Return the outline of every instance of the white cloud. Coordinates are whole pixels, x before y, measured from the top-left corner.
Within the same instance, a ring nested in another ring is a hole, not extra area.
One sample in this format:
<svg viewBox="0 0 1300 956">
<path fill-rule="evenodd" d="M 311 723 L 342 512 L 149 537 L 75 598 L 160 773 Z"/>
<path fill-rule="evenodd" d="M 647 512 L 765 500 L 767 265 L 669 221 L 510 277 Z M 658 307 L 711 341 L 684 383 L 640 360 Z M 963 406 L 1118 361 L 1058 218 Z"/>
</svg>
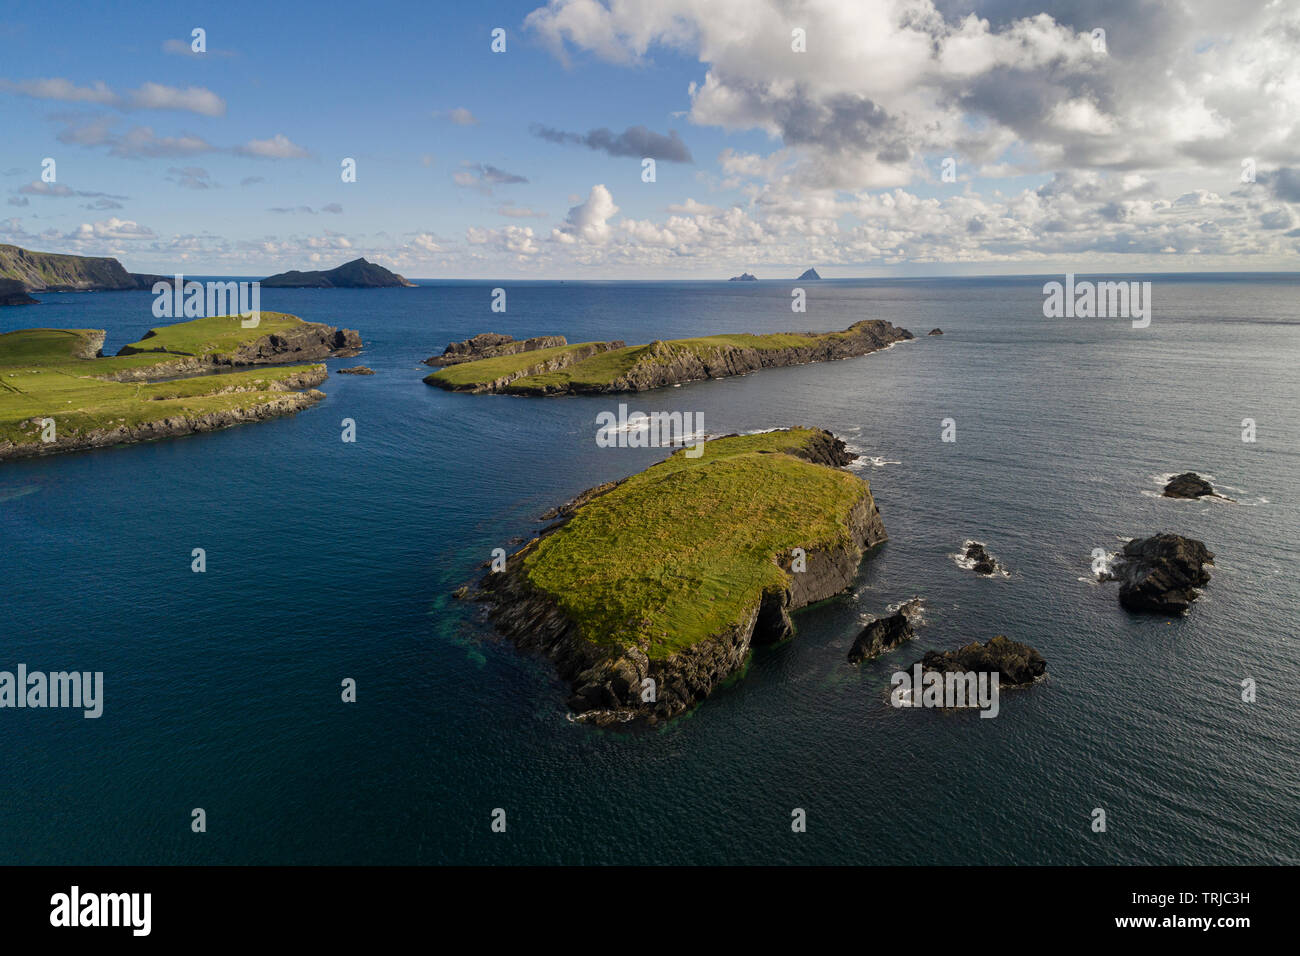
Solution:
<svg viewBox="0 0 1300 956">
<path fill-rule="evenodd" d="M 611 230 L 607 221 L 619 211 L 608 189 L 602 184 L 594 185 L 587 200 L 571 208 L 565 222 L 552 231 L 552 238 L 563 243 L 581 242 L 601 245 L 611 237 Z"/>
</svg>

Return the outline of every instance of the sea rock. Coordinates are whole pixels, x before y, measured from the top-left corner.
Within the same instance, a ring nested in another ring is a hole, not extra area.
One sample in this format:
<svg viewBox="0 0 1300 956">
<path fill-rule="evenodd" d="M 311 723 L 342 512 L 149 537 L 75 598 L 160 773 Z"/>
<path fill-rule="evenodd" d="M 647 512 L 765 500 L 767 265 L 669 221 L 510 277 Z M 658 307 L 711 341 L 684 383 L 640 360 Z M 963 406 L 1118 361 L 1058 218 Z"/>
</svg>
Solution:
<svg viewBox="0 0 1300 956">
<path fill-rule="evenodd" d="M 509 335 L 497 333 L 481 333 L 463 341 L 449 343 L 442 354 L 425 359 L 425 364 L 432 366 L 447 366 L 477 360 L 567 345 L 565 336 L 541 336 L 518 341 Z"/>
<path fill-rule="evenodd" d="M 373 370 L 363 365 L 350 368 L 336 370 L 338 374 L 363 375 L 371 375 L 375 374 Z"/>
<path fill-rule="evenodd" d="M 1109 578 L 1120 582 L 1119 601 L 1128 610 L 1175 614 L 1185 612 L 1199 595 L 1199 588 L 1209 582 L 1210 574 L 1205 567 L 1213 564 L 1214 555 L 1199 541 L 1168 532 L 1128 542 L 1114 564 Z"/>
<path fill-rule="evenodd" d="M 800 275 L 796 281 L 813 280 L 820 280 L 821 276 L 817 272 L 815 268 L 810 268 Z"/>
<path fill-rule="evenodd" d="M 943 331 L 939 328 L 934 328 L 926 335 L 935 336 L 944 335 Z"/>
<path fill-rule="evenodd" d="M 964 559 L 973 562 L 971 569 L 981 575 L 989 576 L 1000 570 L 1000 566 L 994 557 L 987 552 L 983 543 L 971 540 L 965 543 Z"/>
<path fill-rule="evenodd" d="M 0 306 L 15 306 L 35 304 L 40 304 L 37 300 L 28 295 L 24 283 L 16 279 L 0 279 Z"/>
<path fill-rule="evenodd" d="M 914 637 L 913 619 L 921 609 L 921 601 L 918 597 L 903 604 L 894 614 L 872 620 L 860 633 L 848 653 L 848 659 L 852 664 L 876 657 L 882 653 L 889 650 Z"/>
<path fill-rule="evenodd" d="M 1210 482 L 1193 472 L 1187 472 L 1176 476 L 1165 485 L 1162 496 L 1174 498 L 1193 499 L 1205 496 L 1217 496 Z"/>
<path fill-rule="evenodd" d="M 932 651 L 926 653 L 919 662 L 923 671 L 966 673 L 999 673 L 999 687 L 1021 686 L 1033 683 L 1046 674 L 1046 661 L 1038 651 L 1029 645 L 1011 640 L 1001 634 L 982 644 L 976 641 L 953 651 L 942 652 Z"/>
<path fill-rule="evenodd" d="M 731 277 L 728 281 L 757 281 L 756 276 L 746 272 L 738 276 Z"/>
</svg>

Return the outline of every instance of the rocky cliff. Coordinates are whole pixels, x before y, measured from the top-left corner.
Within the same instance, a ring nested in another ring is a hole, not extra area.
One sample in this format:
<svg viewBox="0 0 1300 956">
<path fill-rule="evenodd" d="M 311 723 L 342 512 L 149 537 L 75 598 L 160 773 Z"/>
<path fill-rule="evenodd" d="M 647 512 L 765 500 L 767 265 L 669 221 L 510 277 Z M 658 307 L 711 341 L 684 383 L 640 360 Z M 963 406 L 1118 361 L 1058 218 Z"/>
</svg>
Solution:
<svg viewBox="0 0 1300 956">
<path fill-rule="evenodd" d="M 450 343 L 441 355 L 427 358 L 424 363 L 431 366 L 445 366 L 484 359 L 567 345 L 565 336 L 541 336 L 519 341 L 509 335 L 496 333 L 481 333 L 463 341 Z"/>
<path fill-rule="evenodd" d="M 10 279 L 21 283 L 23 290 L 30 293 L 73 291 L 113 291 L 150 289 L 157 276 L 128 273 L 117 259 L 105 257 L 86 257 L 74 255 L 31 251 L 17 246 L 0 244 L 0 279 Z"/>
<path fill-rule="evenodd" d="M 126 355 L 157 352 L 176 356 L 145 367 L 119 370 L 104 377 L 117 381 L 152 381 L 213 371 L 217 369 L 288 364 L 318 360 L 329 357 L 348 357 L 356 354 L 363 344 L 356 330 L 337 328 L 320 323 L 303 322 L 289 329 L 268 334 L 228 352 L 213 352 L 200 355 L 169 353 L 163 348 L 153 349 L 130 345 L 122 347 L 117 354 Z M 156 334 L 151 330 L 140 342 L 146 342 Z"/>
</svg>

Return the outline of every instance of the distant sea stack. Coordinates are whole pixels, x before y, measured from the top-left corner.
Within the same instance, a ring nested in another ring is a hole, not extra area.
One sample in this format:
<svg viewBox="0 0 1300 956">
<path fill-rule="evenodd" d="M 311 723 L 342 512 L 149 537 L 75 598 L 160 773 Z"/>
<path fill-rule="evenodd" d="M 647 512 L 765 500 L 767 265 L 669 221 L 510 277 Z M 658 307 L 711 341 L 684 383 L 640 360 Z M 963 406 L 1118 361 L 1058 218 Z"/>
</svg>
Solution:
<svg viewBox="0 0 1300 956">
<path fill-rule="evenodd" d="M 260 281 L 263 288 L 360 288 L 415 287 L 415 284 L 383 267 L 369 262 L 362 257 L 331 270 L 319 271 L 290 271 L 274 275 Z"/>
<path fill-rule="evenodd" d="M 813 280 L 820 280 L 821 278 L 815 268 L 810 268 L 802 273 L 796 281 Z"/>
<path fill-rule="evenodd" d="M 518 341 L 509 335 L 497 333 L 481 333 L 465 340 L 450 343 L 441 355 L 427 358 L 424 363 L 431 366 L 447 366 L 472 361 L 568 345 L 565 336 L 541 336 Z"/>
<path fill-rule="evenodd" d="M 941 328 L 936 328 L 927 333 L 927 334 L 931 336 L 939 336 L 944 334 Z"/>
<path fill-rule="evenodd" d="M 758 281 L 755 275 L 746 272 L 738 276 L 731 277 L 728 281 Z"/>
<path fill-rule="evenodd" d="M 15 291 L 12 286 L 0 287 L 0 304 L 34 304 L 37 300 L 27 297 L 27 301 L 22 301 L 18 292 L 33 293 L 83 291 L 121 291 L 150 289 L 159 276 L 129 273 L 117 259 L 31 251 L 17 246 L 0 244 L 0 280 L 13 280 L 22 287 Z"/>
</svg>

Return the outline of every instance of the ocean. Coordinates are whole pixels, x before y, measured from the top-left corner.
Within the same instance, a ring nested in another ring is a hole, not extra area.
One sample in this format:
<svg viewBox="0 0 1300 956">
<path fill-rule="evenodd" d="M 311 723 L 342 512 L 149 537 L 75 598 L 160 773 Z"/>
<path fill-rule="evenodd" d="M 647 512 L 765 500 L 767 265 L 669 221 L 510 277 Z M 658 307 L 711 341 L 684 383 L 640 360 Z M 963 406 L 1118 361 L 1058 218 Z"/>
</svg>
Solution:
<svg viewBox="0 0 1300 956">
<path fill-rule="evenodd" d="M 263 290 L 262 307 L 361 331 L 366 351 L 328 366 L 370 365 L 375 376 L 330 376 L 326 401 L 296 416 L 180 439 L 0 465 L 0 669 L 103 671 L 104 716 L 90 721 L 76 711 L 0 710 L 0 863 L 91 864 L 729 864 L 1231 864 L 1300 862 L 1300 583 L 1299 278 L 1291 275 L 1157 275 L 1148 329 L 1121 319 L 1043 317 L 1043 277 L 775 282 L 424 282 L 412 290 Z M 565 692 L 549 664 L 494 637 L 479 608 L 450 597 L 496 549 L 535 532 L 541 512 L 590 486 L 644 469 L 664 450 L 597 447 L 595 417 L 625 401 L 633 410 L 696 412 L 711 435 L 804 424 L 829 428 L 858 453 L 891 539 L 865 559 L 852 592 L 797 613 L 795 640 L 755 652 L 746 673 L 684 718 L 653 730 L 598 730 L 566 719 Z M 890 319 L 918 338 L 865 357 L 624 396 L 538 399 L 448 393 L 422 384 L 425 358 L 478 331 L 639 341 L 718 332 L 841 329 L 862 318 Z M 930 651 L 999 635 L 1033 644 L 1049 661 L 1046 682 L 1003 695 L 998 717 L 889 707 L 890 675 Z M 1183 619 L 1130 615 L 1090 573 L 1091 552 L 1164 530 L 1199 538 L 1217 555 L 1211 585 Z M 34 325 L 108 329 L 108 354 L 156 325 L 148 292 L 47 295 L 40 306 L 0 309 L 0 332 Z M 926 602 L 915 642 L 858 668 L 845 658 L 862 624 L 914 595 Z M 1161 499 L 1161 478 L 1192 469 L 1236 501 Z M 989 580 L 960 567 L 954 557 L 968 538 L 983 541 L 1010 573 Z M 790 289 L 808 288 L 807 313 L 792 315 Z M 192 549 L 206 549 L 207 572 L 191 572 Z M 507 312 L 490 311 L 496 286 L 507 289 Z M 357 702 L 340 701 L 343 679 L 356 680 Z M 207 832 L 191 832 L 192 809 L 206 811 Z M 807 832 L 791 832 L 793 809 L 806 810 Z M 355 420 L 356 442 L 341 442 L 343 418 Z M 1242 441 L 1243 418 L 1256 422 L 1256 442 Z M 944 419 L 955 422 L 956 442 L 941 441 Z M 506 832 L 492 831 L 493 811 L 505 810 Z M 1106 832 L 1093 832 L 1094 810 L 1106 811 Z"/>
</svg>

